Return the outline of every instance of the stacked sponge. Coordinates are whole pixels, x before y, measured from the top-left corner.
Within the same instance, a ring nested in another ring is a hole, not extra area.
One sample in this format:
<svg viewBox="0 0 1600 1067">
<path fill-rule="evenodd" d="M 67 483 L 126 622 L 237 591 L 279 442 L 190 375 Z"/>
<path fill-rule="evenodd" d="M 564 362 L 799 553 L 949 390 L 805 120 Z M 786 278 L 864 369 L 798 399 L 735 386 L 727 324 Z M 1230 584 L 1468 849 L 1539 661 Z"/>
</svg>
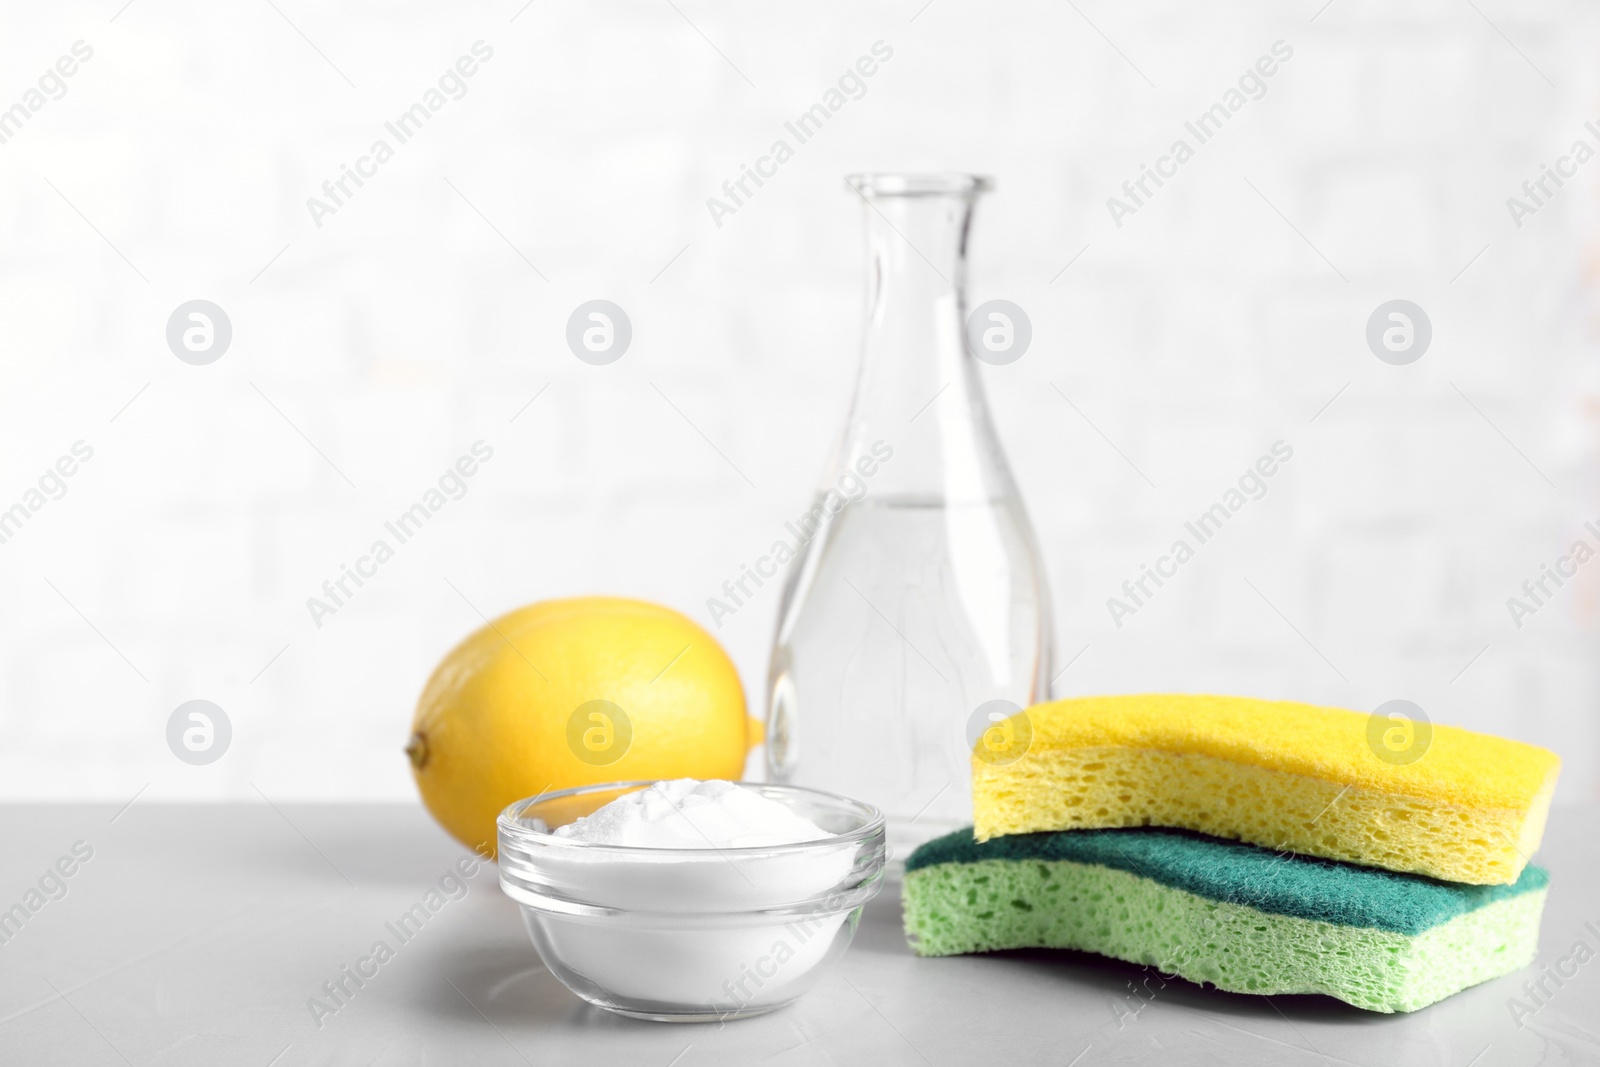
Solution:
<svg viewBox="0 0 1600 1067">
<path fill-rule="evenodd" d="M 1003 736 L 1024 739 L 1025 752 L 997 753 L 980 742 L 973 759 L 975 827 L 926 844 L 908 860 L 904 891 L 907 934 L 920 956 L 1031 946 L 1074 948 L 1106 954 L 1242 993 L 1321 992 L 1374 1011 L 1412 1011 L 1472 985 L 1525 966 L 1533 958 L 1548 877 L 1525 860 L 1538 846 L 1560 762 L 1547 750 L 1448 727 L 1434 727 L 1422 759 L 1389 759 L 1361 713 L 1293 704 L 1207 696 L 1141 696 L 1062 701 L 1021 711 Z"/>
</svg>

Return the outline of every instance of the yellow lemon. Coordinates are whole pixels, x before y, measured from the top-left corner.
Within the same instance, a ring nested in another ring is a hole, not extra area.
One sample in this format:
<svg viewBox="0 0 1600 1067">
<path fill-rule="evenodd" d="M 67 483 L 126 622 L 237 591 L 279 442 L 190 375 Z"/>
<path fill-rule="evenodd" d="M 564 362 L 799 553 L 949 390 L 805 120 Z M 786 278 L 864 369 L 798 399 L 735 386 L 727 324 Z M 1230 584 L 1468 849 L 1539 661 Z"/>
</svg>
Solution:
<svg viewBox="0 0 1600 1067">
<path fill-rule="evenodd" d="M 747 716 L 743 690 L 733 664 L 712 636 L 683 614 L 651 603 L 608 596 L 539 602 L 504 615 L 468 636 L 437 667 L 421 695 L 406 750 L 424 803 L 444 828 L 468 847 L 493 855 L 498 812 L 517 799 L 582 785 L 625 780 L 688 777 L 739 779 L 749 750 L 761 740 L 761 725 Z"/>
</svg>

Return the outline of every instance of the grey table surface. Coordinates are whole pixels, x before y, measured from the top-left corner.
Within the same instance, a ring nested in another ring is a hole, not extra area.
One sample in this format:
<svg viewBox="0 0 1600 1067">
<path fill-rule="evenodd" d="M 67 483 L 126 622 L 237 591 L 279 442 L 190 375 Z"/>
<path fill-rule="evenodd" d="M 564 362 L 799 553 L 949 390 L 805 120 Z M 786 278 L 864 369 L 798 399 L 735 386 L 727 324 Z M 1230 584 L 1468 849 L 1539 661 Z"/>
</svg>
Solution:
<svg viewBox="0 0 1600 1067">
<path fill-rule="evenodd" d="M 1499 1065 L 1600 1064 L 1600 890 L 1599 805 L 1558 807 L 1538 859 L 1553 875 L 1537 964 L 1411 1015 L 1377 1016 L 1316 996 L 1248 997 L 1157 978 L 1153 971 L 1084 954 L 1040 951 L 926 960 L 914 958 L 901 939 L 899 901 L 887 891 L 868 907 L 851 950 L 799 1004 L 766 1016 L 721 1024 L 654 1024 L 620 1017 L 577 1001 L 542 965 L 489 864 L 333 1016 L 315 1020 L 307 1001 L 388 933 L 384 924 L 416 904 L 465 853 L 416 805 L 165 805 L 139 801 L 119 813 L 115 806 L 0 806 L 0 910 L 21 902 L 43 903 L 0 948 L 0 1064 L 171 1064 L 295 1067 L 312 1064 L 635 1064 L 644 1067 L 694 1067 L 704 1064 L 1052 1064 L 1077 1067 L 1135 1063 Z M 1575 972 L 1537 1006 L 1522 989 L 1546 966 Z M 75 848 L 93 853 L 58 884 L 45 875 Z M 1513 997 L 1538 1010 L 1514 1018 Z"/>
</svg>

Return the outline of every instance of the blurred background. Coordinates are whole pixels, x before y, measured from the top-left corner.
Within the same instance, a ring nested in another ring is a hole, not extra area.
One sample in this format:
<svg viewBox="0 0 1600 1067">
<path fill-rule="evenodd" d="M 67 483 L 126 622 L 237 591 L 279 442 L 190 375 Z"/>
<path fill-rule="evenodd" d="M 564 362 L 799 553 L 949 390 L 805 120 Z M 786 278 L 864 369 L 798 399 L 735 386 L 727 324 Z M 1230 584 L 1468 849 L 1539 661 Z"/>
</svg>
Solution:
<svg viewBox="0 0 1600 1067">
<path fill-rule="evenodd" d="M 7 799 L 411 799 L 403 746 L 417 694 L 439 657 L 488 617 L 536 599 L 601 592 L 653 599 L 693 616 L 729 648 L 759 716 L 778 587 L 716 625 L 706 603 L 805 509 L 844 417 L 860 348 L 863 208 L 841 177 L 862 170 L 959 170 L 996 176 L 973 227 L 970 300 L 1012 300 L 1031 318 L 1033 345 L 1015 364 L 982 367 L 991 405 L 1041 543 L 1056 606 L 1056 695 L 1171 690 L 1238 693 L 1370 709 L 1408 698 L 1432 718 L 1548 745 L 1566 760 L 1557 803 L 1600 795 L 1596 564 L 1573 545 L 1599 550 L 1596 195 L 1600 168 L 1600 11 L 1578 2 L 1143 4 L 808 3 L 735 7 L 688 0 L 596 4 L 111 1 L 13 9 L 0 47 L 0 515 L 0 797 Z M 1116 620 L 1106 605 L 1278 440 L 1294 451 L 1269 488 L 1135 615 Z M 493 450 L 463 489 L 331 614 L 307 608 L 478 441 Z M 1265 55 L 1277 70 L 1165 183 L 1134 201 L 1125 190 Z M 224 759 L 189 767 L 168 750 L 168 716 L 194 698 L 225 708 L 234 735 Z M 567 348 L 568 316 L 594 298 L 624 308 L 634 333 L 623 359 L 596 367 Z M 1414 363 L 1382 362 L 1366 340 L 1373 311 L 1399 298 L 1424 310 L 1432 339 Z M 232 325 L 226 351 L 202 366 L 175 357 L 167 322 L 189 300 L 214 302 Z M 875 48 L 893 52 L 804 145 L 784 130 Z M 795 155 L 729 215 L 707 205 L 782 137 Z M 403 141 L 387 128 L 433 90 L 439 107 Z"/>
</svg>

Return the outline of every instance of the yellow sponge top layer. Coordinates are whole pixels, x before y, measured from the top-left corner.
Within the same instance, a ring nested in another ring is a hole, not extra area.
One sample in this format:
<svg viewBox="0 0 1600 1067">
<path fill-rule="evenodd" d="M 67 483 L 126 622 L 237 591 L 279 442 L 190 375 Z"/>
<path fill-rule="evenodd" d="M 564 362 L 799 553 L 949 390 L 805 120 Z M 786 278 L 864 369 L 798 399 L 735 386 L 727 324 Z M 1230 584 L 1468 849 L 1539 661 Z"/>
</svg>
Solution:
<svg viewBox="0 0 1600 1067">
<path fill-rule="evenodd" d="M 1308 855 L 1480 884 L 1514 882 L 1540 841 L 1560 759 L 1547 749 L 1452 727 L 1295 703 L 1220 696 L 1141 695 L 1081 698 L 1037 705 L 1012 717 L 997 749 L 992 730 L 974 749 L 974 818 L 976 839 L 1027 832 L 1149 825 L 1177 827 Z"/>
<path fill-rule="evenodd" d="M 1445 725 L 1431 725 L 1431 735 L 1420 757 L 1406 764 L 1383 759 L 1369 742 L 1370 715 L 1349 710 L 1289 702 L 1225 696 L 1160 694 L 1077 698 L 1029 707 L 1033 750 L 1111 745 L 1197 753 L 1258 767 L 1468 807 L 1524 808 L 1556 777 L 1560 757 L 1545 748 Z M 1406 727 L 1382 720 L 1375 744 L 1383 748 L 1383 734 Z M 1392 737 L 1399 745 L 1420 744 L 1420 732 L 1413 726 L 1408 736 Z"/>
</svg>

